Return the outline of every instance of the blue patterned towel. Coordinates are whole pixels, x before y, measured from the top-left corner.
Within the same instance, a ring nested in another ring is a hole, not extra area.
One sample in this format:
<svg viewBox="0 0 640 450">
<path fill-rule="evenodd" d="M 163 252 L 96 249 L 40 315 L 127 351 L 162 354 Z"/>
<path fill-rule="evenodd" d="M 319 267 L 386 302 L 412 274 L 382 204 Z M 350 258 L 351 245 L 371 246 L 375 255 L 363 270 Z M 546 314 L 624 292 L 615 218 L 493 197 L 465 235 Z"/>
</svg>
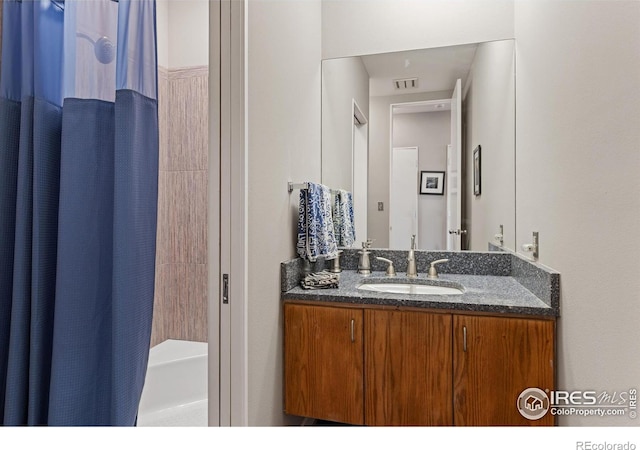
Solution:
<svg viewBox="0 0 640 450">
<path fill-rule="evenodd" d="M 335 195 L 334 210 L 334 226 L 337 244 L 340 247 L 351 247 L 355 241 L 355 229 L 352 194 L 344 190 L 338 190 Z"/>
<path fill-rule="evenodd" d="M 300 189 L 297 250 L 299 257 L 314 262 L 319 256 L 328 259 L 334 259 L 338 254 L 338 250 L 334 230 L 331 208 L 331 194 L 329 188 L 320 184 L 308 182 L 308 189 Z"/>
</svg>

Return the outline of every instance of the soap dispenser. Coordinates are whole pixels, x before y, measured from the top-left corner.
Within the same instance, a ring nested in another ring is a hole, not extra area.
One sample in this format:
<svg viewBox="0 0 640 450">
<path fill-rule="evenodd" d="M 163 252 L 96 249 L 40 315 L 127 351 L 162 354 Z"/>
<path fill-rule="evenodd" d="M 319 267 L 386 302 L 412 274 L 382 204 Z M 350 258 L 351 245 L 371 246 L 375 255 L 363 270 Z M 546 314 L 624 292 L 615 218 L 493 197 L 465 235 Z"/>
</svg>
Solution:
<svg viewBox="0 0 640 450">
<path fill-rule="evenodd" d="M 340 266 L 340 257 L 343 253 L 343 251 L 339 250 L 336 257 L 332 260 L 332 265 L 328 272 L 337 273 L 343 272 Z"/>
<path fill-rule="evenodd" d="M 371 273 L 370 255 L 371 253 L 369 249 L 372 241 L 368 240 L 362 243 L 362 250 L 359 252 L 360 256 L 358 267 L 358 273 L 362 275 L 370 275 Z"/>
</svg>

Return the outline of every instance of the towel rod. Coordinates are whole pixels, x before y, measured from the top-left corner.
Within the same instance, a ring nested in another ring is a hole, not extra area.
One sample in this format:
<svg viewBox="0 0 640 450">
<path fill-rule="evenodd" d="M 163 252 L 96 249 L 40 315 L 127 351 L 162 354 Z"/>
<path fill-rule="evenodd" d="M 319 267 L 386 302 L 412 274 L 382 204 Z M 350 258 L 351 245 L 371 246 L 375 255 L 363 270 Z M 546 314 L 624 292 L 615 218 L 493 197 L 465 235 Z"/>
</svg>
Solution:
<svg viewBox="0 0 640 450">
<path fill-rule="evenodd" d="M 308 189 L 308 183 L 298 183 L 288 182 L 288 191 L 289 193 L 293 192 L 294 189 Z"/>
<path fill-rule="evenodd" d="M 288 182 L 288 191 L 289 193 L 293 192 L 294 189 L 308 189 L 308 183 L 304 182 L 305 183 L 298 183 Z M 330 189 L 331 194 L 336 194 L 340 191 L 336 189 Z"/>
</svg>

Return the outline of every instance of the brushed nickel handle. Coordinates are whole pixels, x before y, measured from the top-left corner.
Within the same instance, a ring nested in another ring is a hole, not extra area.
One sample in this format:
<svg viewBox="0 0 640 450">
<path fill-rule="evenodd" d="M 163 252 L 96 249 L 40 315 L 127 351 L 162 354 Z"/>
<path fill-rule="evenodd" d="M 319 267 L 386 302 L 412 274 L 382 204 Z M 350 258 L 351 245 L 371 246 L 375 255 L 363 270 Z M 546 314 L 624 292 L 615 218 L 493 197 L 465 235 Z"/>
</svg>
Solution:
<svg viewBox="0 0 640 450">
<path fill-rule="evenodd" d="M 393 261 L 386 258 L 380 257 L 376 257 L 376 259 L 387 263 L 388 265 L 386 272 L 387 277 L 395 277 L 396 275 L 395 269 L 393 265 Z"/>
<path fill-rule="evenodd" d="M 467 352 L 467 329 L 465 325 L 463 328 L 463 351 L 466 352 Z"/>
<path fill-rule="evenodd" d="M 355 334 L 354 330 L 355 320 L 353 319 L 351 319 L 350 332 L 351 337 L 351 341 L 352 343 L 355 342 Z"/>
</svg>

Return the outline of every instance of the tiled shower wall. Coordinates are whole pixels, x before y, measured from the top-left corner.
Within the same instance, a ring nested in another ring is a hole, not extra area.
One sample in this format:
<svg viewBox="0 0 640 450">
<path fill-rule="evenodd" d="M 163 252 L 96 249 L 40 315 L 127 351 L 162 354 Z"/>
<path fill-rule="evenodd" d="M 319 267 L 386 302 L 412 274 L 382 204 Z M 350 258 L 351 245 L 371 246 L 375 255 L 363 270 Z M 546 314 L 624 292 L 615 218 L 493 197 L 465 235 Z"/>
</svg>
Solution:
<svg viewBox="0 0 640 450">
<path fill-rule="evenodd" d="M 158 79 L 160 146 L 158 218 L 155 299 L 151 346 L 157 345 L 167 339 L 177 339 L 207 342 L 207 234 L 208 124 L 208 67 L 192 67 L 180 69 L 169 69 L 159 68 Z"/>
</svg>

